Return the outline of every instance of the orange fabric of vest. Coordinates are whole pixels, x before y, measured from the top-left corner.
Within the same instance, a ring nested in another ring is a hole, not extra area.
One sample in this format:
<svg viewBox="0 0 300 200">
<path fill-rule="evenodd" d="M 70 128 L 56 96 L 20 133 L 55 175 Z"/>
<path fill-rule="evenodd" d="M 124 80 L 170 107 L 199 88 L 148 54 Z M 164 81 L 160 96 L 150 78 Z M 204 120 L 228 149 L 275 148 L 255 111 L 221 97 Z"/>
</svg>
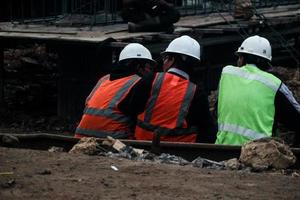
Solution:
<svg viewBox="0 0 300 200">
<path fill-rule="evenodd" d="M 178 127 L 178 119 L 180 114 L 180 110 L 187 92 L 190 81 L 169 73 L 165 73 L 158 95 L 153 107 L 151 116 L 150 121 L 147 122 L 152 125 L 162 127 L 168 129 L 173 129 L 177 128 L 183 129 L 187 129 L 187 123 L 185 118 L 187 114 L 188 108 L 184 113 L 184 119 L 182 124 Z M 196 142 L 196 133 L 189 133 L 191 134 L 173 135 L 163 135 L 160 137 L 161 141 L 186 142 Z M 137 125 L 135 132 L 136 139 L 141 140 L 152 140 L 153 136 L 153 131 L 147 130 Z M 153 82 L 152 88 L 151 95 L 147 103 L 146 108 L 144 112 L 138 116 L 138 121 L 144 121 L 147 114 L 147 109 L 149 106 L 151 100 L 151 96 L 153 96 L 155 82 L 157 82 L 158 73 L 155 78 Z M 195 91 L 195 86 L 191 95 L 193 96 Z"/>
<path fill-rule="evenodd" d="M 97 132 L 119 132 L 130 133 L 129 124 L 114 119 L 109 115 L 116 115 L 121 117 L 122 119 L 126 117 L 117 107 L 118 103 L 124 99 L 132 87 L 137 83 L 140 78 L 133 80 L 132 84 L 128 86 L 121 96 L 117 99 L 118 101 L 114 103 L 112 108 L 110 108 L 111 104 L 113 100 L 118 94 L 123 87 L 136 75 L 129 76 L 111 81 L 110 82 L 109 77 L 105 77 L 100 80 L 89 96 L 86 102 L 86 106 L 85 111 L 79 124 L 77 129 L 92 131 Z M 98 135 L 91 135 L 84 133 L 80 133 L 76 130 L 75 137 L 79 138 L 84 136 L 102 137 Z M 105 115 L 89 113 L 86 112 L 87 109 L 94 110 L 100 110 L 106 113 Z M 108 115 L 107 113 L 112 113 Z"/>
</svg>

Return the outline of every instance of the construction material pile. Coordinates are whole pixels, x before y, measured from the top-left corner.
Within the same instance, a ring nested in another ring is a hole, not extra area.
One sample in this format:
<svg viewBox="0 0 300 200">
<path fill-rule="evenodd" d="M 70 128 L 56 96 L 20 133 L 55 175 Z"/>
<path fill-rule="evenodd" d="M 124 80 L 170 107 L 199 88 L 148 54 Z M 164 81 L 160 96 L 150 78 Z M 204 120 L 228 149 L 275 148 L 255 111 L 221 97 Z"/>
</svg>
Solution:
<svg viewBox="0 0 300 200">
<path fill-rule="evenodd" d="M 4 106 L 0 108 L 0 113 L 1 119 L 0 126 L 4 128 L 17 129 L 21 129 L 25 131 L 63 131 L 73 129 L 68 123 L 56 117 L 57 105 L 57 84 L 59 76 L 58 65 L 58 55 L 46 49 L 45 45 L 36 44 L 31 46 L 21 46 L 16 49 L 8 49 L 4 51 L 4 101 Z"/>
<path fill-rule="evenodd" d="M 131 160 L 146 161 L 151 161 L 159 163 L 163 163 L 181 165 L 191 165 L 199 168 L 222 169 L 238 170 L 261 171 L 272 169 L 286 169 L 292 166 L 296 163 L 296 158 L 288 146 L 284 144 L 281 140 L 270 138 L 265 138 L 245 144 L 242 148 L 241 154 L 239 159 L 235 158 L 226 161 L 218 162 L 200 157 L 198 157 L 191 162 L 188 161 L 181 157 L 164 153 L 157 155 L 143 149 L 137 149 L 126 145 L 118 140 L 108 137 L 102 144 L 98 143 L 96 138 L 83 138 L 68 152 L 73 153 L 81 153 L 89 155 L 99 155 L 114 158 L 126 158 Z"/>
</svg>

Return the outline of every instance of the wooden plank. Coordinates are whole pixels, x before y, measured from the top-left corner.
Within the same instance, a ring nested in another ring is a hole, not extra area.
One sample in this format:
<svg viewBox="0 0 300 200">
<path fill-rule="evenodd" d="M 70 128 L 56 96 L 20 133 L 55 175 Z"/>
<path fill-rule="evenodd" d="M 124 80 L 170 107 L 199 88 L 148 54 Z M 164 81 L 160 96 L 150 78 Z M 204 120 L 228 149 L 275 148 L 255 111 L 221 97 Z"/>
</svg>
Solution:
<svg viewBox="0 0 300 200">
<path fill-rule="evenodd" d="M 224 30 L 221 28 L 194 28 L 194 32 L 195 31 L 199 33 L 209 33 L 216 34 L 220 34 L 224 33 Z"/>
<path fill-rule="evenodd" d="M 52 31 L 36 30 L 1 30 L 0 28 L 0 32 L 13 33 L 30 33 L 45 34 L 51 34 L 66 35 L 77 35 L 77 32 L 70 32 L 56 31 Z"/>
<path fill-rule="evenodd" d="M 193 28 L 206 26 L 219 24 L 231 22 L 235 21 L 235 19 L 228 13 L 221 13 L 217 14 L 216 13 L 206 16 L 200 16 L 194 17 L 196 16 L 190 16 L 181 18 L 181 20 L 174 25 L 176 26 L 187 27 L 191 27 Z"/>
<path fill-rule="evenodd" d="M 291 11 L 282 12 L 266 13 L 260 13 L 259 11 L 259 14 L 262 14 L 267 18 L 283 17 L 290 16 L 295 16 L 300 14 L 300 8 L 299 10 Z M 256 18 L 255 16 L 254 20 Z"/>
<path fill-rule="evenodd" d="M 108 47 L 117 48 L 122 48 L 129 44 L 130 43 L 122 42 L 109 42 L 111 43 L 107 44 Z"/>
<path fill-rule="evenodd" d="M 4 102 L 4 48 L 2 47 L 0 47 L 0 107 L 3 108 Z"/>
<path fill-rule="evenodd" d="M 176 39 L 174 38 L 181 36 L 177 34 L 166 34 L 162 33 L 158 35 L 159 38 L 165 40 L 171 40 Z"/>
<path fill-rule="evenodd" d="M 282 12 L 287 11 L 296 10 L 300 8 L 300 4 L 295 4 L 291 5 L 279 6 L 274 6 L 266 8 L 262 8 L 256 9 L 260 12 L 267 13 L 278 12 Z"/>
</svg>

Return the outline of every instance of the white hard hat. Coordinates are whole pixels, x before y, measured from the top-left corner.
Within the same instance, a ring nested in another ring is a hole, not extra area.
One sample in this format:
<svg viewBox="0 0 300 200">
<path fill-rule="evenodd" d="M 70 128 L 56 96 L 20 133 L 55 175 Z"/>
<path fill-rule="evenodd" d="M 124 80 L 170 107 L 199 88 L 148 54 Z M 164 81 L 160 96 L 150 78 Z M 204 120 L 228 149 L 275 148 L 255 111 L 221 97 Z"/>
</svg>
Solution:
<svg viewBox="0 0 300 200">
<path fill-rule="evenodd" d="M 127 45 L 126 45 L 121 52 L 119 57 L 119 61 L 123 61 L 122 60 L 135 58 L 136 59 L 146 59 L 155 62 L 152 58 L 150 51 L 145 47 L 142 45 L 138 43 L 131 43 Z"/>
<path fill-rule="evenodd" d="M 244 40 L 240 47 L 238 49 L 236 53 L 243 53 L 250 54 L 265 58 L 266 59 L 270 61 L 272 60 L 272 51 L 271 46 L 269 42 L 266 38 L 261 37 L 257 35 L 249 37 L 248 38 Z"/>
<path fill-rule="evenodd" d="M 185 55 L 190 56 L 197 59 L 198 60 L 200 60 L 200 44 L 194 39 L 186 35 L 185 35 L 183 36 L 182 36 L 173 40 L 168 46 L 164 52 L 162 52 L 163 54 L 166 53 L 177 53 Z"/>
</svg>

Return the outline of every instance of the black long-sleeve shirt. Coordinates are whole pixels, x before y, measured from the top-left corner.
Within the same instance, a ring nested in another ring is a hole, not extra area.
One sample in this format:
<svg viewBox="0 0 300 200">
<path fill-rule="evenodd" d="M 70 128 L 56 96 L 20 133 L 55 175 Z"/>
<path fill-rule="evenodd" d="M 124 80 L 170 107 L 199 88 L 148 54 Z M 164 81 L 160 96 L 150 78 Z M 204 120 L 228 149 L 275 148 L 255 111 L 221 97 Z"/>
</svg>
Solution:
<svg viewBox="0 0 300 200">
<path fill-rule="evenodd" d="M 215 141 L 216 137 L 217 128 L 211 116 L 209 111 L 209 107 L 207 95 L 204 90 L 199 86 L 197 86 L 194 97 L 192 101 L 186 118 L 188 127 L 195 126 L 197 127 L 199 131 L 197 137 L 197 142 L 209 143 L 213 143 Z M 132 116 L 136 116 L 141 113 L 145 110 L 146 104 L 150 96 L 153 81 L 155 77 L 155 74 L 149 74 L 144 77 L 133 87 L 129 93 L 118 106 L 121 111 L 126 114 Z M 186 78 L 174 72 L 167 72 L 181 77 Z"/>
<path fill-rule="evenodd" d="M 300 106 L 298 102 L 294 98 L 292 93 L 284 83 L 282 83 L 276 94 L 275 99 L 274 106 L 275 104 L 275 114 L 274 118 L 273 133 L 277 128 L 277 124 L 280 123 L 284 125 L 284 127 L 288 128 L 288 129 L 296 132 L 294 143 L 294 146 L 296 146 L 300 147 Z"/>
</svg>

